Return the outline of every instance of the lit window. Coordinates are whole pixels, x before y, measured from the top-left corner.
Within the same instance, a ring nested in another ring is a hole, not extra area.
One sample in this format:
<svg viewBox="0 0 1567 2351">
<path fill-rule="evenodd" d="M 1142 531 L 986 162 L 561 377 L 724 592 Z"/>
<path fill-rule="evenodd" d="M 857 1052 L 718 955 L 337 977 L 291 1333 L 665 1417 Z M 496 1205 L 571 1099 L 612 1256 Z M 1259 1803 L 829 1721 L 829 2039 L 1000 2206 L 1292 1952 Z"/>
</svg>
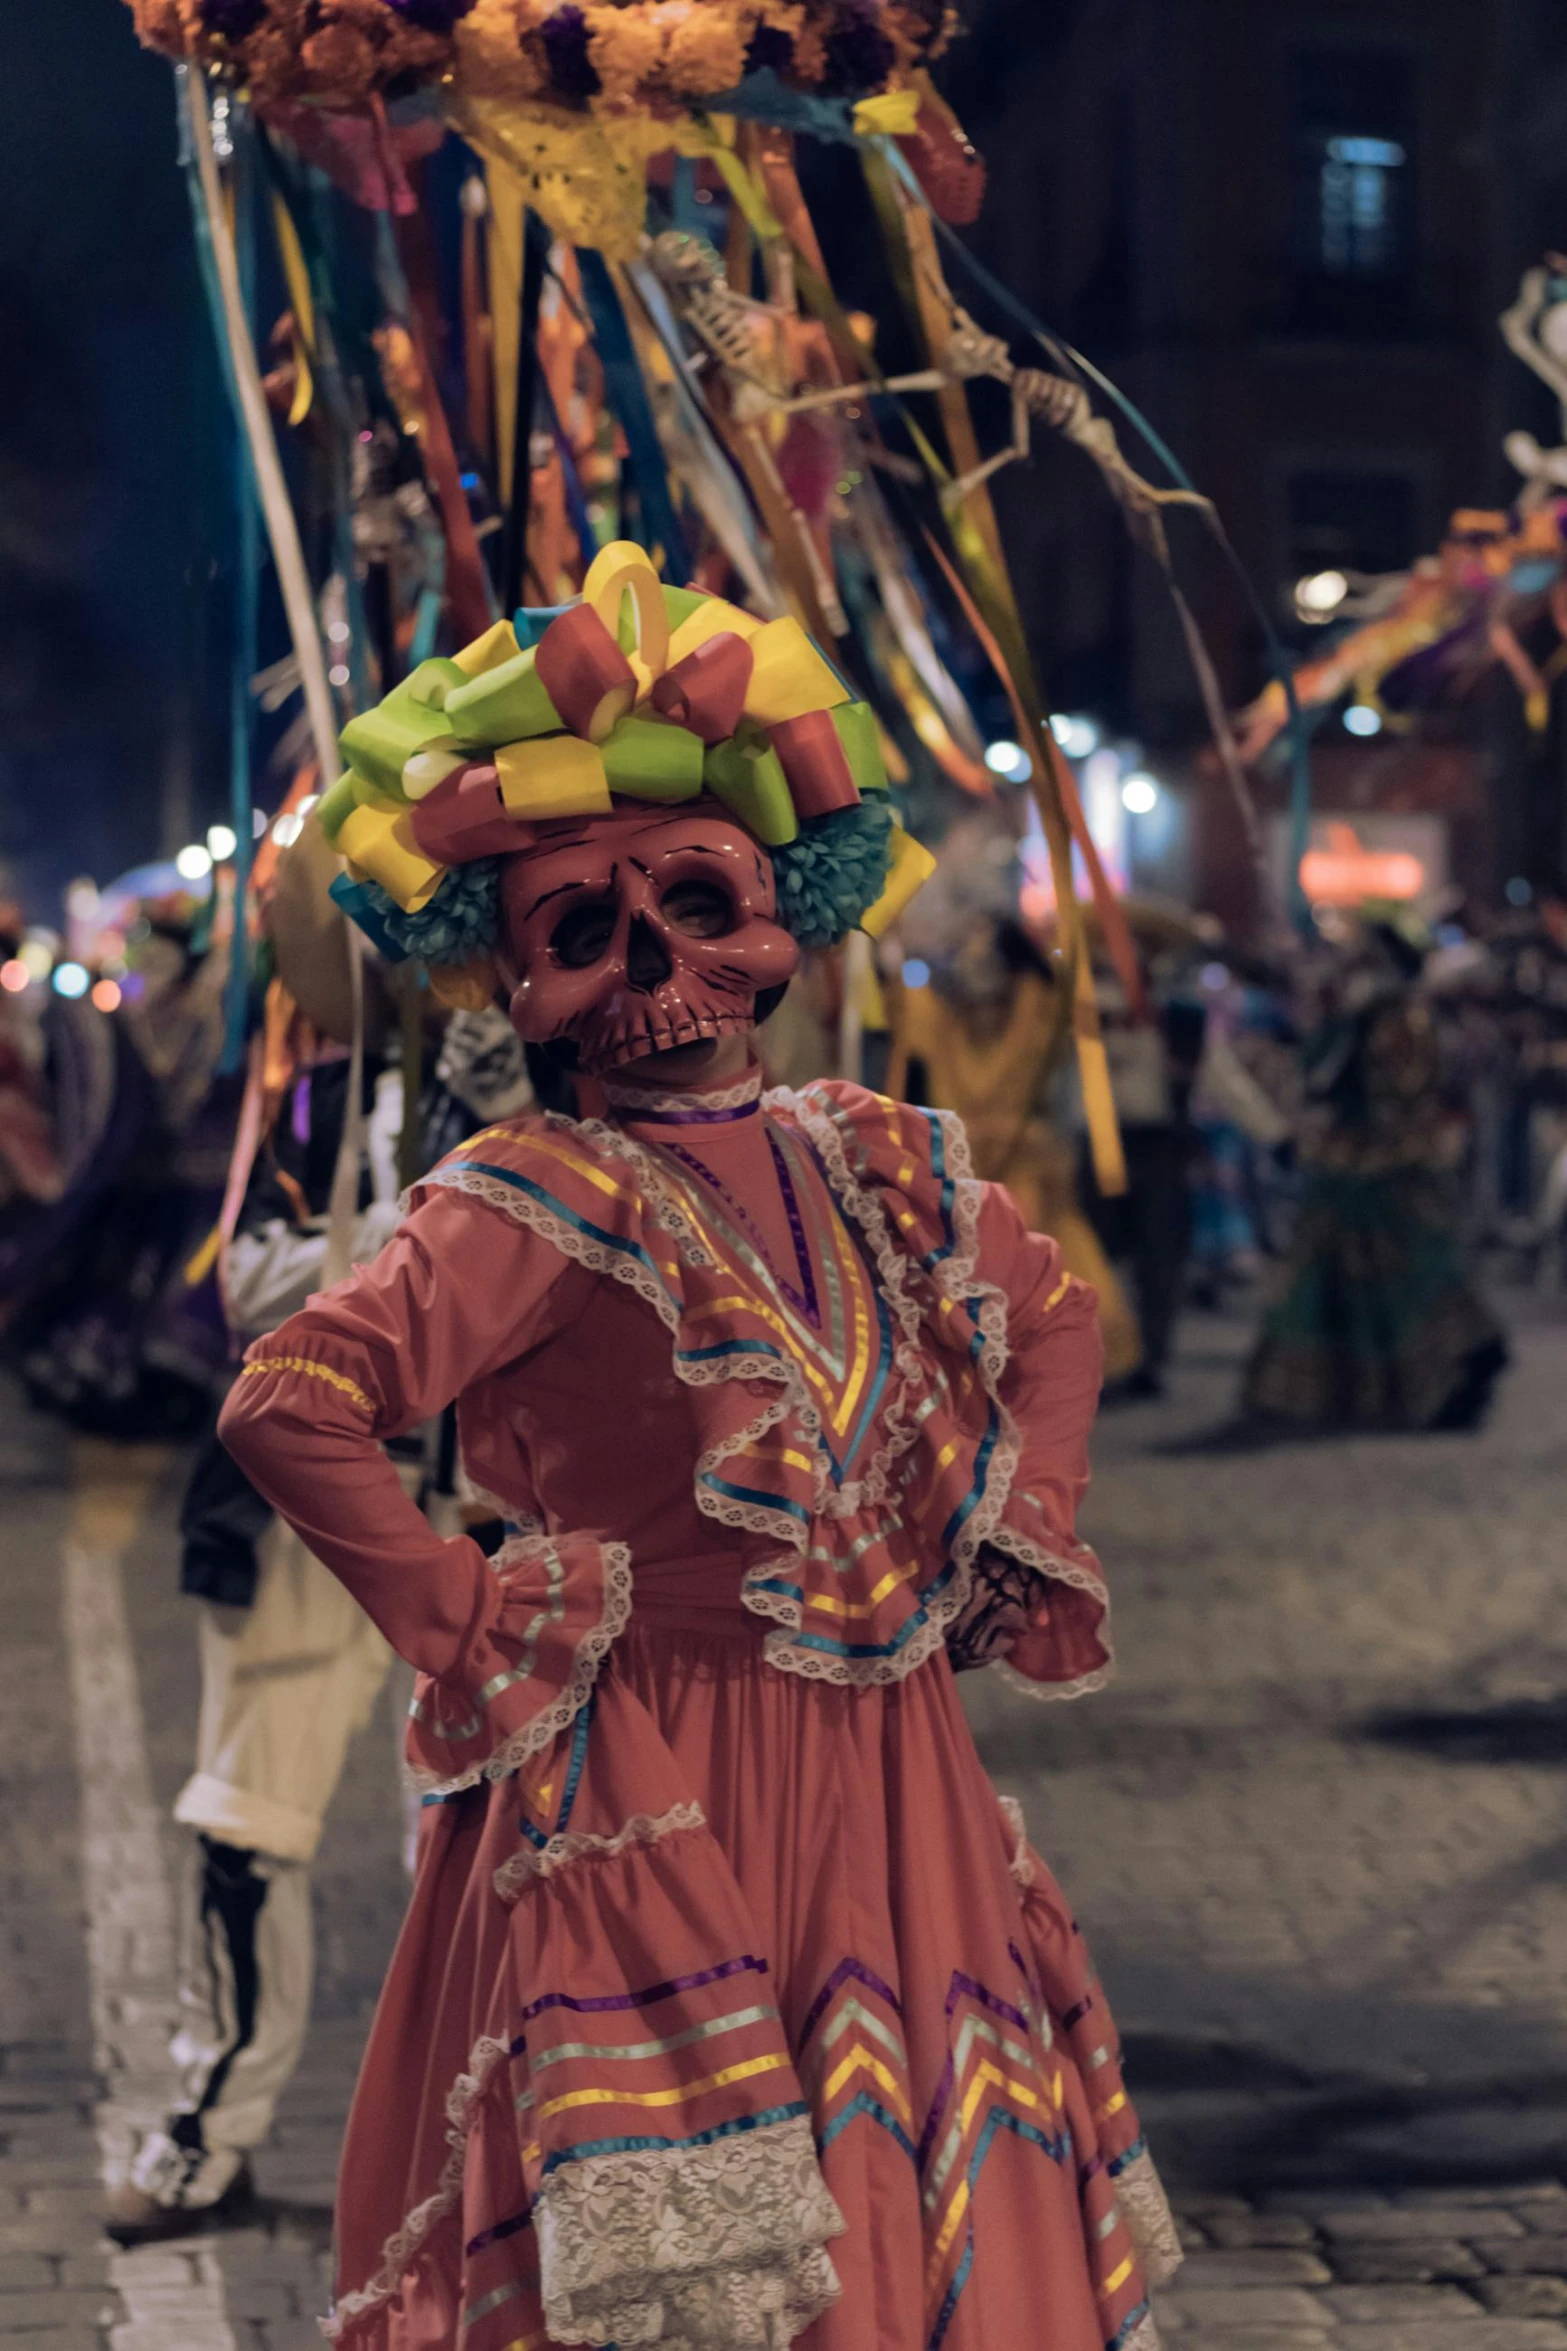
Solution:
<svg viewBox="0 0 1567 2351">
<path fill-rule="evenodd" d="M 1397 205 L 1394 181 L 1406 162 L 1404 149 L 1395 142 L 1370 137 L 1336 136 L 1328 137 L 1320 170 L 1320 259 L 1325 271 L 1382 274 L 1394 264 Z"/>
<path fill-rule="evenodd" d="M 1413 206 L 1411 188 L 1418 74 L 1408 52 L 1336 47 L 1298 51 L 1293 61 L 1290 96 L 1295 266 L 1301 277 L 1318 284 L 1317 302 L 1329 305 L 1321 325 L 1355 323 L 1338 315 L 1344 303 L 1355 304 L 1357 285 L 1379 303 L 1409 275 L 1412 259 Z"/>
</svg>

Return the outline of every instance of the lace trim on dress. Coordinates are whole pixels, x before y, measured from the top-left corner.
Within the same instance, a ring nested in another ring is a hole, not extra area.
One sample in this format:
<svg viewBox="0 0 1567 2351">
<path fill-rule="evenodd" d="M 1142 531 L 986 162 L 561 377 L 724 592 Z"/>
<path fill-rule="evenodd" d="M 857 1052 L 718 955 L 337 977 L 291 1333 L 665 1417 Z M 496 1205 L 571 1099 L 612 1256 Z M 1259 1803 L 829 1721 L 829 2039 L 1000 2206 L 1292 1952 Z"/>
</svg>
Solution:
<svg viewBox="0 0 1567 2351">
<path fill-rule="evenodd" d="M 782 2351 L 839 2297 L 839 2282 L 824 2246 L 846 2227 L 821 2175 L 808 2117 L 794 2116 L 701 2146 L 605 2153 L 558 2168 L 545 2183 L 535 2210 L 546 2331 L 551 2341 L 628 2346 L 654 2343 L 673 2351 Z"/>
<path fill-rule="evenodd" d="M 588 1857 L 600 1859 L 613 1857 L 631 1848 L 650 1846 L 677 1832 L 706 1827 L 706 1816 L 698 1802 L 681 1802 L 661 1816 L 635 1815 L 610 1837 L 580 1831 L 554 1835 L 540 1848 L 523 1847 L 494 1874 L 495 1891 L 504 1900 L 514 1900 L 530 1882 L 553 1875 L 572 1862 Z"/>
<path fill-rule="evenodd" d="M 548 1746 L 573 1721 L 589 1697 L 604 1659 L 630 1619 L 633 1595 L 632 1553 L 625 1544 L 607 1543 L 598 1546 L 604 1565 L 604 1607 L 598 1623 L 581 1637 L 574 1654 L 570 1678 L 557 1697 L 514 1731 L 486 1758 L 452 1777 L 443 1777 L 410 1764 L 405 1766 L 405 1783 L 420 1795 L 449 1795 L 483 1782 L 505 1779 Z M 506 1566 L 534 1558 L 544 1538 L 532 1533 L 510 1537 L 490 1563 L 504 1584 Z"/>
<path fill-rule="evenodd" d="M 1161 2180 L 1149 2152 L 1143 2151 L 1113 2178 L 1117 2203 L 1151 2286 L 1163 2286 L 1175 2276 L 1185 2256 Z"/>
<path fill-rule="evenodd" d="M 917 1345 L 919 1314 L 917 1302 L 905 1301 L 909 1311 L 901 1312 L 889 1288 L 889 1299 L 904 1335 L 893 1354 L 897 1381 L 883 1415 L 889 1441 L 873 1454 L 864 1476 L 836 1489 L 832 1486 L 819 1416 L 799 1367 L 790 1360 L 770 1367 L 676 1366 L 678 1375 L 692 1384 L 736 1378 L 771 1378 L 783 1384 L 785 1401 L 770 1409 L 753 1427 L 705 1453 L 697 1464 L 698 1506 L 722 1524 L 774 1535 L 804 1549 L 799 1527 L 787 1514 L 734 1503 L 701 1486 L 702 1477 L 792 1413 L 811 1444 L 814 1466 L 813 1507 L 821 1517 L 848 1517 L 888 1498 L 888 1472 L 892 1461 L 914 1441 L 914 1430 L 902 1436 L 901 1410 L 909 1385 L 923 1379 L 926 1366 Z M 714 1262 L 656 1156 L 636 1138 L 593 1122 L 584 1122 L 582 1130 L 632 1167 L 655 1222 L 670 1233 L 686 1263 L 706 1267 Z M 766 1097 L 764 1107 L 795 1099 L 781 1094 Z M 900 1278 L 908 1260 L 896 1251 Z"/>
<path fill-rule="evenodd" d="M 434 2192 L 411 2211 L 401 2227 L 385 2242 L 378 2267 L 366 2285 L 341 2298 L 319 2327 L 329 2341 L 339 2342 L 360 2320 L 396 2295 L 405 2273 L 436 2225 L 458 2205 L 461 2195 L 467 2143 L 477 2111 L 508 2051 L 505 2042 L 484 2035 L 474 2044 L 465 2073 L 458 2076 L 446 2101 L 448 2155 Z"/>
<path fill-rule="evenodd" d="M 1057 1701 L 1073 1699 L 1097 1692 L 1113 1679 L 1115 1666 L 1109 1638 L 1110 1596 L 1096 1557 L 1086 1544 L 1074 1544 L 1072 1558 L 1038 1544 L 1010 1524 L 1003 1523 L 994 1528 L 988 1540 L 992 1548 L 1003 1551 L 1031 1569 L 1043 1579 L 1091 1593 L 1103 1611 L 1098 1635 L 1107 1652 L 1105 1664 L 1066 1683 L 1039 1683 L 1020 1673 L 1003 1658 L 994 1660 L 989 1669 L 999 1674 L 1009 1688 L 1036 1701 Z"/>
<path fill-rule="evenodd" d="M 664 1092 L 607 1077 L 601 1081 L 606 1100 L 617 1109 L 679 1115 L 696 1110 L 726 1111 L 742 1107 L 760 1099 L 764 1080 L 761 1068 L 754 1064 L 742 1078 L 729 1087 L 713 1090 Z"/>
<path fill-rule="evenodd" d="M 1133 2333 L 1118 2347 L 1118 2351 L 1163 2351 L 1162 2341 L 1154 2315 L 1149 2311 L 1138 2323 Z"/>
</svg>

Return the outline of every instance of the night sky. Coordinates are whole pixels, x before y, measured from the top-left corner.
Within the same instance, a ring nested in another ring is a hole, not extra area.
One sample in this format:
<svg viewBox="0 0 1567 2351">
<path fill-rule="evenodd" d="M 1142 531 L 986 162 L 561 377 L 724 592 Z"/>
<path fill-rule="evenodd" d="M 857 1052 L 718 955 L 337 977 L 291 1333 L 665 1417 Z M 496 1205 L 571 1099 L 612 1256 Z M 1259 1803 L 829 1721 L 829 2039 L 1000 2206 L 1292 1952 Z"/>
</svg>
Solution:
<svg viewBox="0 0 1567 2351">
<path fill-rule="evenodd" d="M 223 710 L 227 431 L 194 262 L 187 197 L 177 165 L 171 67 L 137 48 L 129 11 L 112 0 L 50 0 L 13 12 L 0 93 L 0 469 L 0 890 L 20 896 L 33 919 L 52 919 L 65 881 L 85 871 L 101 883 L 143 857 L 176 847 L 221 813 L 226 793 Z"/>
</svg>

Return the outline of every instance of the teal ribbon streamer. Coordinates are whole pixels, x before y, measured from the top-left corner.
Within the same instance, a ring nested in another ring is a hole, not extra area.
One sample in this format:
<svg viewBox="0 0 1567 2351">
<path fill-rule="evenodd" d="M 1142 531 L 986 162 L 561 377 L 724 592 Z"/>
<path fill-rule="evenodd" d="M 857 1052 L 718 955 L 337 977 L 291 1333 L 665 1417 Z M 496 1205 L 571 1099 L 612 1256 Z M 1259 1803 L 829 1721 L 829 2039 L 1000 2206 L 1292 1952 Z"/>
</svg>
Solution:
<svg viewBox="0 0 1567 2351">
<path fill-rule="evenodd" d="M 604 372 L 606 396 L 625 434 L 641 505 L 645 536 L 663 546 L 665 578 L 674 586 L 687 585 L 691 577 L 690 553 L 675 506 L 643 378 L 622 308 L 603 256 L 593 249 L 578 247 L 577 252 L 583 290 L 591 319 L 596 347 Z"/>
<path fill-rule="evenodd" d="M 233 936 L 226 991 L 224 1039 L 217 1069 L 230 1075 L 242 1065 L 249 1022 L 250 970 L 245 924 L 245 899 L 254 850 L 252 773 L 254 712 L 250 684 L 258 664 L 259 604 L 261 555 L 260 510 L 226 326 L 209 219 L 183 105 L 177 102 L 179 154 L 192 207 L 194 241 L 204 296 L 228 397 L 235 438 L 233 485 L 235 525 L 235 620 L 230 682 L 231 822 L 236 837 Z M 253 309 L 254 249 L 252 187 L 248 154 L 237 128 L 235 161 L 236 249 L 247 316 Z M 176 66 L 177 77 L 190 69 Z M 238 110 L 230 118 L 238 126 Z"/>
<path fill-rule="evenodd" d="M 904 154 L 890 138 L 877 143 L 903 184 L 930 215 L 938 232 L 972 279 L 997 307 L 1059 363 L 1064 362 L 1094 384 L 1137 432 L 1179 488 L 1201 496 L 1190 475 L 1150 421 L 1121 389 L 1086 357 L 1051 331 L 969 251 L 953 229 L 937 215 Z M 1311 807 L 1310 728 L 1305 719 L 1294 684 L 1293 667 L 1262 600 L 1212 504 L 1205 504 L 1203 516 L 1259 627 L 1271 671 L 1282 687 L 1288 708 L 1291 773 L 1291 833 L 1288 890 L 1291 912 L 1299 928 L 1310 930 L 1310 916 L 1298 875 L 1308 845 Z"/>
</svg>

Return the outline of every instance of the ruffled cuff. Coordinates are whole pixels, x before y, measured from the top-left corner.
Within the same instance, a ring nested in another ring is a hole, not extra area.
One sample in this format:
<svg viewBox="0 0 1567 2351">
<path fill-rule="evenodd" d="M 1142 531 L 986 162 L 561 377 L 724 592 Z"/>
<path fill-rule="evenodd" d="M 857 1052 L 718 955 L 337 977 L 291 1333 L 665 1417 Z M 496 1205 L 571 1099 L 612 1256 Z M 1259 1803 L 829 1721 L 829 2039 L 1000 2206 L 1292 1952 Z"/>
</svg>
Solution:
<svg viewBox="0 0 1567 2351">
<path fill-rule="evenodd" d="M 514 1772 L 549 1745 L 585 1704 L 604 1658 L 626 1624 L 632 1597 L 631 1553 L 624 1545 L 603 1543 L 583 1533 L 551 1537 L 534 1534 L 512 1538 L 493 1558 L 494 1608 L 482 1620 L 458 1674 L 420 1677 L 411 1711 L 406 1751 L 410 1780 L 424 1793 L 445 1794 Z"/>
<path fill-rule="evenodd" d="M 807 2117 L 797 2117 L 722 2138 L 710 2146 L 618 2152 L 581 2160 L 548 2179 L 535 2210 L 546 2324 L 550 2340 L 597 2345 L 658 2344 L 663 2351 L 782 2351 L 836 2300 L 840 2287 L 825 2245 L 845 2227 L 822 2177 Z"/>
<path fill-rule="evenodd" d="M 1039 1601 L 1026 1630 L 1015 1640 L 997 1669 L 1016 1687 L 1037 1698 L 1072 1698 L 1104 1686 L 1113 1671 L 1107 1588 L 1094 1551 L 1052 1523 L 1037 1496 L 1015 1487 L 997 1524 L 986 1533 L 986 1544 L 1032 1570 L 1039 1580 Z"/>
</svg>

